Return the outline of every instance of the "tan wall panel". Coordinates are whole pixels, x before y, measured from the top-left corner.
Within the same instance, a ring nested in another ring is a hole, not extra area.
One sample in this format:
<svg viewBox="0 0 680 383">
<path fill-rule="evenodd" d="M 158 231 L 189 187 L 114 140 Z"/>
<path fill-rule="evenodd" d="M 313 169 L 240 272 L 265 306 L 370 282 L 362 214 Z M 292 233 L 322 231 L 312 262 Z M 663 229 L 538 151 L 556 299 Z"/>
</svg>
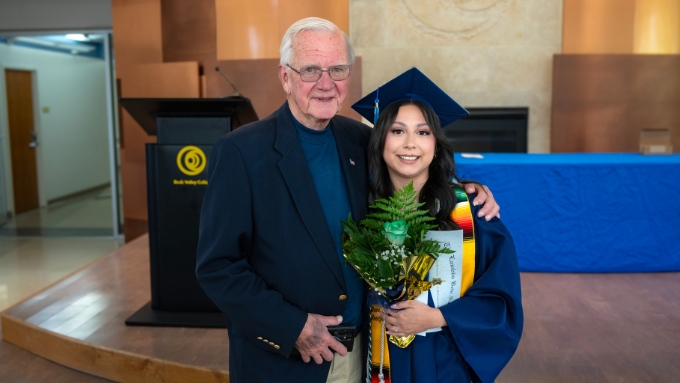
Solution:
<svg viewBox="0 0 680 383">
<path fill-rule="evenodd" d="M 638 0 L 636 4 L 635 19 L 634 52 L 645 54 L 676 54 L 680 53 L 680 0 Z"/>
<path fill-rule="evenodd" d="M 564 0 L 563 17 L 563 53 L 567 54 L 576 53 L 633 53 L 633 41 L 636 0 Z"/>
<path fill-rule="evenodd" d="M 131 64 L 118 71 L 121 81 L 121 97 L 136 97 L 195 98 L 200 97 L 200 87 L 199 66 L 197 62 L 179 62 L 175 63 L 143 64 Z M 123 115 L 121 127 L 125 142 L 125 148 L 121 152 L 121 174 L 123 193 L 126 242 L 143 233 L 139 229 L 143 224 L 132 225 L 136 222 L 144 222 L 147 218 L 146 182 L 145 161 L 145 144 L 156 142 L 156 137 L 148 136 L 127 112 L 123 111 Z M 128 224 L 135 226 L 136 230 L 128 230 Z"/>
<path fill-rule="evenodd" d="M 316 0 L 250 0 L 246 2 L 239 2 L 231 0 L 215 0 L 217 40 L 217 60 L 229 60 L 275 58 L 279 58 L 279 46 L 284 33 L 293 23 L 303 18 L 314 16 L 330 20 L 345 32 L 349 34 L 349 0 L 320 1 Z"/>
<path fill-rule="evenodd" d="M 123 68 L 126 64 L 135 63 L 160 63 L 162 59 L 161 5 L 160 0 L 112 0 L 112 14 L 115 55 L 117 68 Z"/>
<path fill-rule="evenodd" d="M 347 97 L 339 113 L 341 115 L 361 121 L 362 117 L 350 107 L 351 105 L 358 101 L 363 97 L 362 90 L 362 57 L 356 57 L 353 65 Z"/>
<path fill-rule="evenodd" d="M 118 93 L 120 97 L 139 97 L 140 84 L 134 85 L 138 77 L 131 68 L 134 64 L 147 63 L 161 63 L 163 59 L 161 16 L 161 0 L 112 0 L 113 37 L 116 66 L 116 74 L 120 88 Z M 146 188 L 143 149 L 145 143 L 154 142 L 155 138 L 146 135 L 126 111 L 122 111 L 120 115 L 121 159 L 120 167 L 123 193 L 123 209 L 125 237 L 128 242 L 146 231 Z M 134 170 L 142 169 L 142 173 Z"/>
<path fill-rule="evenodd" d="M 215 60 L 216 51 L 216 35 L 215 0 L 162 0 L 161 7 L 162 16 L 163 62 Z"/>
<path fill-rule="evenodd" d="M 646 128 L 670 128 L 675 152 L 680 148 L 680 73 L 680 55 L 593 55 L 555 55 L 553 89 L 551 147 L 551 152 L 638 152 L 640 130 Z"/>
<path fill-rule="evenodd" d="M 147 220 L 146 181 L 146 164 L 122 160 L 121 163 L 121 180 L 124 197 L 124 215 L 125 219 Z M 121 154 L 125 154 L 125 150 L 121 150 Z M 140 197 L 133 197 L 137 195 Z"/>
<path fill-rule="evenodd" d="M 257 59 L 278 57 L 278 50 L 280 43 L 280 39 L 278 35 L 278 1 L 266 0 L 235 1 L 231 0 L 215 0 L 217 31 L 217 60 Z"/>
<path fill-rule="evenodd" d="M 144 64 L 131 65 L 125 69 L 121 76 L 122 97 L 163 97 L 167 98 L 180 97 L 200 97 L 199 74 L 199 66 L 198 62 L 176 62 L 174 63 Z"/>
<path fill-rule="evenodd" d="M 236 60 L 205 62 L 206 94 L 207 98 L 217 98 L 231 94 L 233 90 L 227 81 L 213 69 L 219 64 L 220 69 L 230 80 L 244 97 L 249 98 L 259 118 L 267 116 L 280 107 L 286 98 L 277 74 L 279 61 L 277 57 L 268 59 Z"/>
<path fill-rule="evenodd" d="M 301 19 L 308 17 L 320 17 L 331 21 L 347 34 L 349 34 L 349 0 L 335 0 L 329 1 L 307 0 L 284 0 L 279 2 L 279 42 L 285 32 L 292 24 Z"/>
<path fill-rule="evenodd" d="M 147 143 L 156 143 L 156 137 L 147 135 L 127 111 L 123 110 L 122 117 L 122 122 L 121 126 L 125 136 L 125 149 L 129 149 L 124 152 L 121 150 L 120 162 L 130 162 L 143 165 L 145 162 L 145 158 L 144 145 Z"/>
</svg>

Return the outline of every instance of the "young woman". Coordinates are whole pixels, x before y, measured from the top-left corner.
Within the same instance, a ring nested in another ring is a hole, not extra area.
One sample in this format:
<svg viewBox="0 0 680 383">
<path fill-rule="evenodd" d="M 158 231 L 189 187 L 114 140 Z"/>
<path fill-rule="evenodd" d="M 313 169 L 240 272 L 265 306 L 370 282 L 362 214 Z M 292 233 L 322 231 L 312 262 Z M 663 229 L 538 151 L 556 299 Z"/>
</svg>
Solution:
<svg viewBox="0 0 680 383">
<path fill-rule="evenodd" d="M 439 230 L 463 230 L 462 270 L 456 270 L 460 290 L 459 297 L 450 302 L 435 304 L 431 293 L 425 302 L 414 300 L 397 303 L 386 313 L 377 313 L 386 323 L 387 335 L 403 336 L 420 333 L 408 347 L 402 348 L 388 343 L 388 355 L 389 377 L 393 383 L 468 382 L 493 382 L 513 355 L 519 343 L 523 326 L 519 273 L 515 248 L 509 232 L 497 217 L 488 221 L 475 215 L 478 208 L 471 206 L 456 176 L 452 150 L 440 125 L 440 119 L 427 98 L 409 94 L 381 109 L 367 149 L 369 171 L 371 175 L 370 200 L 391 196 L 393 192 L 413 182 L 420 199 L 436 220 Z M 380 351 L 373 340 L 373 354 Z M 381 320 L 374 316 L 372 321 Z"/>
</svg>

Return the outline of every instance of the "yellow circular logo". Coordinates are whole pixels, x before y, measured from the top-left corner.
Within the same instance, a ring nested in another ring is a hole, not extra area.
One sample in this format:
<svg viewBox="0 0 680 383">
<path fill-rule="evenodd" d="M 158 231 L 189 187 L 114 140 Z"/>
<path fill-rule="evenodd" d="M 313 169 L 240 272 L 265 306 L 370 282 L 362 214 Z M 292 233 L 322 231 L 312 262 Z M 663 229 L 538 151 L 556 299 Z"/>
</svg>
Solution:
<svg viewBox="0 0 680 383">
<path fill-rule="evenodd" d="M 204 170 L 207 161 L 205 155 L 201 149 L 195 146 L 186 146 L 180 150 L 177 156 L 177 165 L 181 172 L 187 175 L 192 176 L 199 174 Z"/>
</svg>

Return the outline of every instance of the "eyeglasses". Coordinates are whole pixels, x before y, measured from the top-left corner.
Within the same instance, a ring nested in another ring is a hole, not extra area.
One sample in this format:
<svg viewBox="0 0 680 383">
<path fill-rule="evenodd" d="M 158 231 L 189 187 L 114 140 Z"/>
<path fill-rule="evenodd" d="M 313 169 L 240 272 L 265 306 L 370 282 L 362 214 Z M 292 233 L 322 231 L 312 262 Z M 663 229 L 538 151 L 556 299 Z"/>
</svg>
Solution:
<svg viewBox="0 0 680 383">
<path fill-rule="evenodd" d="M 299 71 L 287 64 L 290 69 L 299 74 L 302 81 L 307 82 L 315 82 L 319 80 L 324 72 L 328 72 L 331 79 L 335 81 L 341 81 L 346 79 L 350 77 L 351 71 L 351 66 L 347 65 L 338 65 L 330 67 L 326 70 L 316 66 L 303 66 Z"/>
</svg>

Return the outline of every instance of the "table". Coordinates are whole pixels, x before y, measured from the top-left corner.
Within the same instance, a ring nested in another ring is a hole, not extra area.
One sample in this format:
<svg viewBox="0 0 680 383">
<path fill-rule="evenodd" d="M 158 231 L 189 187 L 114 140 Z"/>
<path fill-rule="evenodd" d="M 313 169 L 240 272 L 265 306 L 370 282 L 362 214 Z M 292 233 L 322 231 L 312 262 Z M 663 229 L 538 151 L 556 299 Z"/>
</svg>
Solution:
<svg viewBox="0 0 680 383">
<path fill-rule="evenodd" d="M 461 179 L 476 180 L 490 187 L 501 207 L 502 220 L 513 235 L 518 252 L 519 263 L 521 271 L 550 272 L 641 272 L 680 271 L 680 155 L 656 156 L 623 153 L 619 154 L 512 154 L 482 153 L 483 159 L 465 158 L 459 154 L 454 155 L 458 175 Z"/>
</svg>

